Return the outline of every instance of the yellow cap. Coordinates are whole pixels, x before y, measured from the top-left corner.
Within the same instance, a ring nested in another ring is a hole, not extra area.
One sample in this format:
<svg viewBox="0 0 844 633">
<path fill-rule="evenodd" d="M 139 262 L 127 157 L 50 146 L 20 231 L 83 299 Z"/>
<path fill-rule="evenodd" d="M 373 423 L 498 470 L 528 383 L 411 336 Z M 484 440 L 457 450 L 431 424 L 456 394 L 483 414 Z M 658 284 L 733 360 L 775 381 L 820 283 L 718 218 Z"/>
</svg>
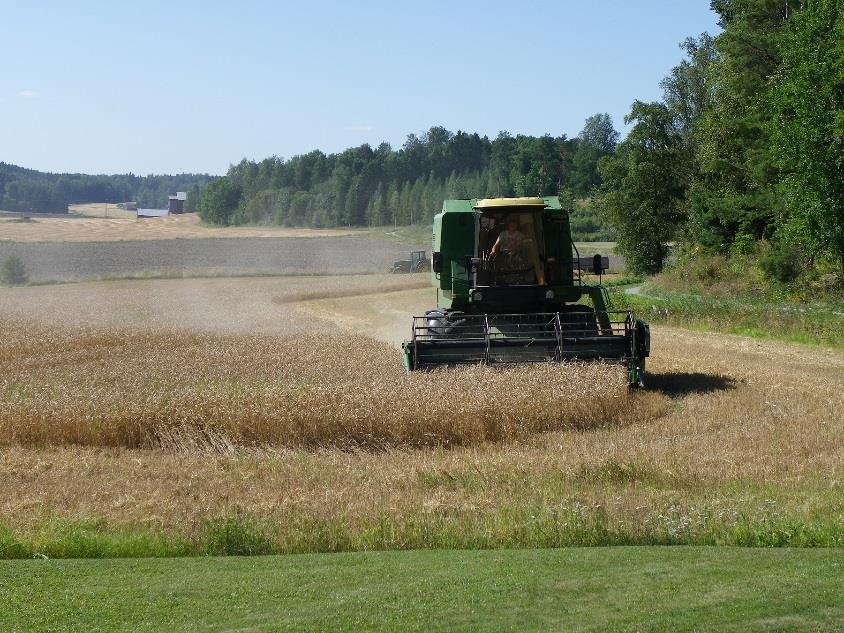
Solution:
<svg viewBox="0 0 844 633">
<path fill-rule="evenodd" d="M 515 198 L 492 198 L 479 200 L 474 208 L 489 208 L 512 207 L 535 207 L 539 206 L 546 207 L 545 199 L 538 197 L 517 197 Z"/>
</svg>

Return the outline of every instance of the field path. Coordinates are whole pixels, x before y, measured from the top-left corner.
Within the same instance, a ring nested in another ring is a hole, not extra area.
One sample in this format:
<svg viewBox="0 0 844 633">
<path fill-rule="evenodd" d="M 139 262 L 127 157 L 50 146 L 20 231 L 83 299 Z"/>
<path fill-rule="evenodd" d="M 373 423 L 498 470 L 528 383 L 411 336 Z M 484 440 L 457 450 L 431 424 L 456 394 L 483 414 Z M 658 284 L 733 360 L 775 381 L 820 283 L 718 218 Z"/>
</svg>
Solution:
<svg viewBox="0 0 844 633">
<path fill-rule="evenodd" d="M 352 297 L 334 297 L 298 303 L 294 306 L 297 311 L 334 323 L 347 330 L 357 332 L 388 343 L 397 347 L 409 337 L 411 326 L 411 317 L 420 315 L 434 306 L 433 290 L 429 287 L 396 292 L 371 294 Z"/>
</svg>

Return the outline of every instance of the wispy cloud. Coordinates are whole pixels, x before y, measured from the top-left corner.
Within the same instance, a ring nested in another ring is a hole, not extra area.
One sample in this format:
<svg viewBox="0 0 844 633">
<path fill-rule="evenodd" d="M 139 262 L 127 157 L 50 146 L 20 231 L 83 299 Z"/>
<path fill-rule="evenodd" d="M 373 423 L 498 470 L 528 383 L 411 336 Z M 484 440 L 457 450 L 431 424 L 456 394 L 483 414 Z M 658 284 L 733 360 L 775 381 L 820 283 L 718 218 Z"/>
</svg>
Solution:
<svg viewBox="0 0 844 633">
<path fill-rule="evenodd" d="M 356 132 L 369 132 L 373 130 L 373 126 L 369 125 L 350 125 L 343 128 L 347 131 Z"/>
<path fill-rule="evenodd" d="M 33 90 L 22 90 L 16 94 L 17 97 L 30 99 L 38 96 L 37 92 Z"/>
</svg>

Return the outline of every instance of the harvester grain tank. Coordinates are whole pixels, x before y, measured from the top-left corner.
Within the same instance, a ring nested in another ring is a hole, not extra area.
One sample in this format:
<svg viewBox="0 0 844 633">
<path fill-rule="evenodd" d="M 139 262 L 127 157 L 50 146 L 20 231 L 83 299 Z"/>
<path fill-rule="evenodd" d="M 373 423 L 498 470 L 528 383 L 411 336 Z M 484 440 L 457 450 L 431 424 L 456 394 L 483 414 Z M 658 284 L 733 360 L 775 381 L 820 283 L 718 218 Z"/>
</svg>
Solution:
<svg viewBox="0 0 844 633">
<path fill-rule="evenodd" d="M 650 347 L 649 326 L 630 312 L 608 310 L 608 293 L 601 283 L 586 283 L 581 258 L 571 237 L 568 213 L 557 197 L 528 197 L 459 200 L 446 200 L 433 225 L 432 283 L 436 290 L 436 308 L 414 317 L 411 338 L 403 343 L 404 366 L 409 370 L 470 363 L 564 362 L 570 360 L 606 360 L 625 364 L 630 386 L 644 387 L 645 363 Z M 601 275 L 607 259 L 595 256 L 589 271 Z"/>
</svg>

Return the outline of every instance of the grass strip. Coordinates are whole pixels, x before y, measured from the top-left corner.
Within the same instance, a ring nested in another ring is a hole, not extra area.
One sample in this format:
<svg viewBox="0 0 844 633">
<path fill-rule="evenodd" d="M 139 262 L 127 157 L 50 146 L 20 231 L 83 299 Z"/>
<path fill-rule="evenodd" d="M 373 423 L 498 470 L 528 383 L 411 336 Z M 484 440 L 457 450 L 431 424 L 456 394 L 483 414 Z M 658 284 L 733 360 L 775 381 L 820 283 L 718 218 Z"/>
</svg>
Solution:
<svg viewBox="0 0 844 633">
<path fill-rule="evenodd" d="M 229 559 L 211 558 L 152 560 L 0 562 L 0 629 L 7 631 L 155 631 L 238 630 L 261 631 L 735 631 L 839 631 L 844 618 L 844 552 L 824 550 L 756 550 L 725 548 L 589 548 L 583 549 L 503 551 L 412 551 Z"/>
</svg>

